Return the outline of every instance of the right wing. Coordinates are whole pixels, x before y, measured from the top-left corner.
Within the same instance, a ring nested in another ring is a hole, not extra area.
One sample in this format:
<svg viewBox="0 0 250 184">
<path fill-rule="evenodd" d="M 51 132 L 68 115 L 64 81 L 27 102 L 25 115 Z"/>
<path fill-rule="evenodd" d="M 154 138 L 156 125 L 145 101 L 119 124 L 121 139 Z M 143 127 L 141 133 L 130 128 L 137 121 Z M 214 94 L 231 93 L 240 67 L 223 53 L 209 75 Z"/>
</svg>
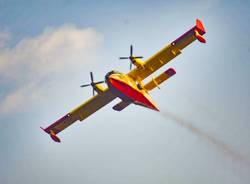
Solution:
<svg viewBox="0 0 250 184">
<path fill-rule="evenodd" d="M 110 102 L 117 97 L 113 95 L 107 87 L 104 91 L 94 96 L 84 103 L 61 118 L 51 125 L 44 129 L 42 128 L 46 133 L 48 133 L 55 142 L 60 142 L 60 139 L 55 135 L 57 134 L 78 120 L 82 121 Z"/>
<path fill-rule="evenodd" d="M 132 70 L 128 73 L 129 76 L 136 80 L 141 81 L 143 80 L 160 68 L 166 64 L 180 54 L 183 49 L 197 39 L 198 40 L 203 43 L 205 43 L 206 42 L 202 35 L 205 34 L 205 30 L 203 26 L 201 21 L 197 19 L 196 21 L 196 25 L 188 31 L 178 38 L 154 55 L 148 59 L 143 63 L 143 67 L 136 68 Z"/>
</svg>

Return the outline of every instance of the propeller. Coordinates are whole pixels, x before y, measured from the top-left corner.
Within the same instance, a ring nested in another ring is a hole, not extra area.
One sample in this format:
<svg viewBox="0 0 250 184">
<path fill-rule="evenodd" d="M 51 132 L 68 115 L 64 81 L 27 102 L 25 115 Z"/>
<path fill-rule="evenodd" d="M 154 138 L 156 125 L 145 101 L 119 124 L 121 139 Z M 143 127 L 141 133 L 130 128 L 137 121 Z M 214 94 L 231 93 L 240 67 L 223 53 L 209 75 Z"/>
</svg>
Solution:
<svg viewBox="0 0 250 184">
<path fill-rule="evenodd" d="M 79 87 L 85 87 L 92 86 L 93 90 L 92 93 L 94 97 L 95 93 L 95 87 L 94 89 L 95 85 L 99 84 L 104 83 L 104 81 L 94 82 L 94 79 L 93 74 L 94 73 L 90 72 L 91 83 L 82 85 Z"/>
<path fill-rule="evenodd" d="M 141 59 L 144 57 L 142 56 L 133 56 L 133 47 L 134 46 L 130 45 L 130 56 L 128 57 L 121 57 L 118 59 L 130 59 L 130 71 L 132 68 L 132 64 L 134 59 Z"/>
</svg>

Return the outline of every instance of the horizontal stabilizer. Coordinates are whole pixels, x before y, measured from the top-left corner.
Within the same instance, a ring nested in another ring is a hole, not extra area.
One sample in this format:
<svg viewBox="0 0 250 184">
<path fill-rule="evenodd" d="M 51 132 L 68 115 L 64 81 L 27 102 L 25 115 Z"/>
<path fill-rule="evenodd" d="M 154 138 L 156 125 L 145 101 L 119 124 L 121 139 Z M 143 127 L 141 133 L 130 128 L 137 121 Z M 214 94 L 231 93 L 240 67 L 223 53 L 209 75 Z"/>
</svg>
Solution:
<svg viewBox="0 0 250 184">
<path fill-rule="evenodd" d="M 125 108 L 132 103 L 130 102 L 120 101 L 122 102 L 120 102 L 114 106 L 113 107 L 114 110 L 119 111 L 123 110 Z"/>
<path fill-rule="evenodd" d="M 159 85 L 166 80 L 176 74 L 176 71 L 172 68 L 170 68 L 164 72 L 155 78 L 154 78 L 150 81 L 144 86 L 145 89 L 150 91 L 151 90 L 155 88 L 156 87 L 160 88 L 159 87 Z"/>
</svg>

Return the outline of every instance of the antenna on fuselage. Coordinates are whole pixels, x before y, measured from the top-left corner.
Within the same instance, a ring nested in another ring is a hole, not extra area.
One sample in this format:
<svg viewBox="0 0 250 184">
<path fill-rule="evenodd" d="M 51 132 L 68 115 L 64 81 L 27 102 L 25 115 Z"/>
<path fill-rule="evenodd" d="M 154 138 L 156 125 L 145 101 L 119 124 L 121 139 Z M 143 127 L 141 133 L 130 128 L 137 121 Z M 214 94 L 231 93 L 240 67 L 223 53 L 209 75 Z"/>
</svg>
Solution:
<svg viewBox="0 0 250 184">
<path fill-rule="evenodd" d="M 104 83 L 104 81 L 94 82 L 94 79 L 93 74 L 94 73 L 90 72 L 91 83 L 82 85 L 79 87 L 85 87 L 92 86 L 93 90 L 92 93 L 94 97 L 95 94 L 95 86 L 98 84 Z"/>
<path fill-rule="evenodd" d="M 130 56 L 128 57 L 121 57 L 118 59 L 130 59 L 130 71 L 132 68 L 132 64 L 134 63 L 134 59 L 141 59 L 144 57 L 142 56 L 133 56 L 133 45 L 130 45 Z"/>
</svg>

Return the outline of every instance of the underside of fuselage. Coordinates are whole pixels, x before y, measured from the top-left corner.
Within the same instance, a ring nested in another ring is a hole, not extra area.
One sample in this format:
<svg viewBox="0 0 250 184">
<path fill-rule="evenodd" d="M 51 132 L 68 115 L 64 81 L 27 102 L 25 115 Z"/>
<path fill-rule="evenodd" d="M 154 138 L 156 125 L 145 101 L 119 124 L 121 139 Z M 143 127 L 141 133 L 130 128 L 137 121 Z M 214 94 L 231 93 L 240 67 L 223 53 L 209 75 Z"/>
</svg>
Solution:
<svg viewBox="0 0 250 184">
<path fill-rule="evenodd" d="M 111 71 L 105 77 L 107 85 L 108 85 L 112 93 L 118 97 L 122 100 L 126 102 L 134 103 L 134 104 L 143 106 L 154 110 L 159 111 L 159 110 L 149 94 L 148 94 L 147 90 L 143 89 L 138 82 L 134 80 L 128 76 L 124 74 L 119 72 Z"/>
</svg>

